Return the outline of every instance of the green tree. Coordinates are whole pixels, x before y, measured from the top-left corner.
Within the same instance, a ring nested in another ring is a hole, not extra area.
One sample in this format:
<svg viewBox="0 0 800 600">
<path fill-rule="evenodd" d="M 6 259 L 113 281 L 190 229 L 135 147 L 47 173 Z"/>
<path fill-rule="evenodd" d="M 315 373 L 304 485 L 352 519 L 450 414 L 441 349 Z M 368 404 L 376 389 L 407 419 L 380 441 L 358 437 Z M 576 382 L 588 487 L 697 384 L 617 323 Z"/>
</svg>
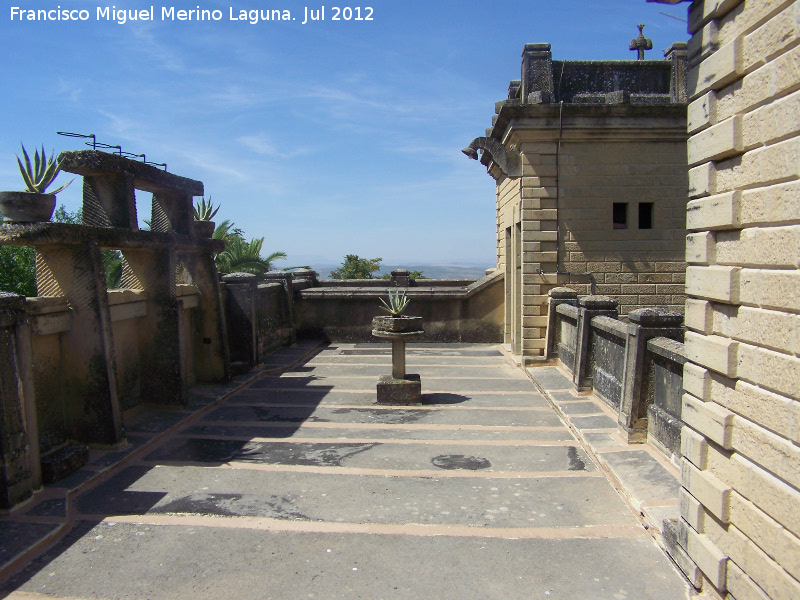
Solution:
<svg viewBox="0 0 800 600">
<path fill-rule="evenodd" d="M 35 264 L 35 251 L 33 247 L 27 246 L 0 246 L 0 290 L 30 297 L 36 297 Z"/>
<path fill-rule="evenodd" d="M 260 276 L 273 269 L 274 261 L 286 258 L 286 253 L 279 251 L 273 252 L 265 258 L 261 254 L 264 238 L 257 238 L 246 242 L 240 235 L 233 235 L 226 242 L 226 249 L 215 257 L 218 271 L 222 274 L 237 272 L 245 272 Z"/>
<path fill-rule="evenodd" d="M 374 279 L 373 273 L 380 270 L 380 264 L 383 258 L 375 258 L 371 259 L 361 258 L 356 255 L 348 254 L 345 258 L 341 267 L 331 272 L 331 277 L 335 279 Z"/>
</svg>

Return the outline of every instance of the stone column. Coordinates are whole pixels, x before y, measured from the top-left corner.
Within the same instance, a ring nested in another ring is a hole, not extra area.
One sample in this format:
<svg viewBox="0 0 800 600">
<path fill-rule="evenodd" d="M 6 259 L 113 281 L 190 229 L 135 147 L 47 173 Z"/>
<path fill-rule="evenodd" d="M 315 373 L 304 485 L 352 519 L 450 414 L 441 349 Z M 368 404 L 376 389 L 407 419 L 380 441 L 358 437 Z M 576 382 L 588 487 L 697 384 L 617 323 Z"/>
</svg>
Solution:
<svg viewBox="0 0 800 600">
<path fill-rule="evenodd" d="M 30 350 L 30 329 L 27 323 L 23 297 L 0 291 L 0 509 L 8 509 L 28 498 L 41 484 L 39 462 L 38 435 L 32 375 L 32 359 Z"/>
<path fill-rule="evenodd" d="M 290 345 L 296 342 L 296 329 L 294 317 L 294 310 L 293 301 L 294 297 L 293 274 L 288 271 L 279 271 L 270 271 L 264 275 L 265 282 L 274 282 L 279 283 L 283 286 L 285 294 L 289 334 L 289 339 L 284 341 Z"/>
<path fill-rule="evenodd" d="M 129 229 L 134 231 L 138 230 L 138 222 L 135 201 L 134 178 L 133 174 L 122 172 L 99 172 L 92 175 L 83 175 L 83 206 L 82 221 L 84 225 L 104 227 L 117 227 Z"/>
<path fill-rule="evenodd" d="M 176 252 L 169 247 L 151 248 L 122 249 L 124 259 L 121 287 L 142 290 L 147 293 L 147 318 L 141 320 L 137 333 L 141 379 L 142 398 L 144 402 L 165 405 L 185 405 L 188 400 L 188 394 L 185 383 L 184 364 L 180 359 L 181 352 L 180 333 L 181 308 L 176 297 Z M 124 339 L 117 343 L 126 343 Z"/>
<path fill-rule="evenodd" d="M 597 316 L 607 316 L 615 319 L 618 318 L 618 300 L 605 296 L 587 296 L 580 299 L 579 304 L 575 361 L 573 372 L 573 382 L 578 391 L 587 391 L 592 389 L 592 374 L 591 370 L 594 359 L 591 344 L 591 319 Z"/>
<path fill-rule="evenodd" d="M 197 380 L 203 382 L 219 382 L 228 381 L 231 376 L 228 331 L 225 315 L 223 292 L 212 251 L 203 252 L 184 255 L 184 261 L 193 283 L 200 292 L 200 303 L 197 309 L 196 331 L 193 337 L 194 342 L 193 347 L 195 369 Z"/>
<path fill-rule="evenodd" d="M 558 317 L 556 307 L 562 304 L 568 304 L 574 306 L 578 306 L 578 295 L 576 291 L 566 287 L 557 287 L 552 289 L 548 292 L 549 298 L 548 323 L 547 329 L 546 348 L 546 359 L 554 358 L 557 354 L 558 330 Z"/>
<path fill-rule="evenodd" d="M 646 355 L 647 342 L 654 337 L 665 337 L 679 341 L 683 341 L 683 315 L 657 308 L 646 308 L 630 311 L 626 344 L 626 354 L 623 375 L 623 385 L 618 422 L 620 431 L 630 444 L 645 442 L 647 437 L 647 404 L 652 395 L 652 374 L 647 366 Z"/>
<path fill-rule="evenodd" d="M 69 349 L 63 356 L 63 366 L 65 395 L 64 420 L 68 436 L 77 441 L 96 444 L 115 445 L 123 440 L 124 433 L 117 389 L 116 366 L 111 318 L 103 264 L 98 244 L 91 241 L 66 245 L 37 246 L 36 267 L 37 288 L 39 296 L 60 296 L 66 299 L 72 315 L 72 327 L 63 333 L 64 347 Z"/>
<path fill-rule="evenodd" d="M 666 59 L 672 62 L 672 69 L 670 87 L 671 102 L 676 103 L 684 104 L 688 102 L 687 88 L 687 80 L 686 76 L 688 56 L 688 46 L 686 42 L 674 42 L 668 49 L 663 52 Z"/>
<path fill-rule="evenodd" d="M 257 349 L 258 319 L 256 301 L 258 280 L 256 276 L 248 273 L 232 273 L 224 276 L 222 280 L 225 285 L 226 299 L 226 319 L 228 326 L 230 353 L 232 363 L 245 363 L 251 366 L 258 362 Z"/>
</svg>

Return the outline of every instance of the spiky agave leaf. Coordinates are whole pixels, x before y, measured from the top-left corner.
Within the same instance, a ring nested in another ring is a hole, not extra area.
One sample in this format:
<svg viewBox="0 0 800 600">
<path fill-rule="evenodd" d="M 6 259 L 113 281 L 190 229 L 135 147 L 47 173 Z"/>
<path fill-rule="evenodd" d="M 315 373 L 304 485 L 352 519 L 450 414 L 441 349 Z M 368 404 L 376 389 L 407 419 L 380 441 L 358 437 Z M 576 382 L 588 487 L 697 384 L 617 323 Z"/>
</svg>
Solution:
<svg viewBox="0 0 800 600">
<path fill-rule="evenodd" d="M 43 145 L 40 154 L 38 149 L 35 150 L 33 165 L 23 144 L 21 144 L 24 160 L 24 164 L 18 155 L 17 158 L 20 171 L 28 191 L 38 193 L 45 193 L 48 186 L 49 187 L 60 172 L 60 162 L 54 159 L 54 153 L 48 158 Z M 68 181 L 70 182 L 49 193 L 55 194 L 61 191 L 70 185 L 73 180 Z"/>
<path fill-rule="evenodd" d="M 383 305 L 381 309 L 386 311 L 396 317 L 401 316 L 408 304 L 410 300 L 409 300 L 404 290 L 401 297 L 401 292 L 398 288 L 393 295 L 391 289 L 389 292 L 389 301 L 388 305 L 381 297 L 380 301 Z"/>
<path fill-rule="evenodd" d="M 219 210 L 220 206 L 214 207 L 211 201 L 211 197 L 209 197 L 208 201 L 203 197 L 193 207 L 193 215 L 196 221 L 210 221 L 216 215 Z"/>
</svg>

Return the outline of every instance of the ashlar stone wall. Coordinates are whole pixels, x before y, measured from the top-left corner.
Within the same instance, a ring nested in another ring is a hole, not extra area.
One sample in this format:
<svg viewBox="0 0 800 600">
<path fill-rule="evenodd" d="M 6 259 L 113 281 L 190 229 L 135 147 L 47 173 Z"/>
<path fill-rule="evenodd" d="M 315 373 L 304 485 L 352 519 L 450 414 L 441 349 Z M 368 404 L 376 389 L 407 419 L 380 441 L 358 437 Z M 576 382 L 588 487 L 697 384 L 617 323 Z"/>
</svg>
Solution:
<svg viewBox="0 0 800 600">
<path fill-rule="evenodd" d="M 682 529 L 678 539 L 694 564 L 689 566 L 690 576 L 702 582 L 709 597 L 786 600 L 800 598 L 800 327 L 800 51 L 800 4 L 795 0 L 697 0 L 689 7 L 689 133 L 690 197 L 687 216 L 687 274 L 685 395 L 683 401 Z"/>
</svg>

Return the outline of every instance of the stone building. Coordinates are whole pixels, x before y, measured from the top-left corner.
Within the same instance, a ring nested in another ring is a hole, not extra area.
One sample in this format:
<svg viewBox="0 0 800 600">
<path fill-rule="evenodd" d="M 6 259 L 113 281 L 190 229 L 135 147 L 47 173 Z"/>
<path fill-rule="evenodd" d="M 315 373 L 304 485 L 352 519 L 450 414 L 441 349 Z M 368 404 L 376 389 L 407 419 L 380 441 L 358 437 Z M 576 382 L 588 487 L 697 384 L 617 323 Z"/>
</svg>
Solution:
<svg viewBox="0 0 800 600">
<path fill-rule="evenodd" d="M 546 335 L 548 290 L 566 284 L 584 294 L 607 294 L 619 299 L 622 313 L 645 306 L 659 306 L 684 311 L 684 252 L 687 169 L 686 163 L 685 44 L 674 44 L 665 54 L 667 60 L 617 61 L 553 61 L 549 44 L 526 44 L 522 54 L 522 77 L 510 83 L 507 99 L 496 104 L 496 114 L 485 137 L 476 138 L 463 152 L 483 163 L 496 182 L 497 267 L 505 272 L 506 298 L 505 340 L 515 353 L 527 357 L 543 356 Z"/>
<path fill-rule="evenodd" d="M 709 598 L 743 599 L 800 599 L 800 314 L 800 49 L 799 42 L 800 4 L 795 0 L 696 0 L 689 6 L 688 86 L 689 184 L 686 293 L 686 365 L 684 371 L 681 522 L 675 528 L 671 554 Z"/>
</svg>

